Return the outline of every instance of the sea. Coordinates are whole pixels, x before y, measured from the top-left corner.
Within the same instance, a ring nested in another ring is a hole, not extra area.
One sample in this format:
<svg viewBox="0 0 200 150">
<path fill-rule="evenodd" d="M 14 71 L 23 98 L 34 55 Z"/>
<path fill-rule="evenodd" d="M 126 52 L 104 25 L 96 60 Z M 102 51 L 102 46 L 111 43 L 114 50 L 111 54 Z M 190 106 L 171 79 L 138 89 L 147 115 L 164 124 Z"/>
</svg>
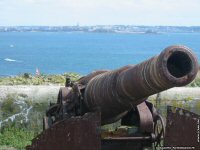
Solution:
<svg viewBox="0 0 200 150">
<path fill-rule="evenodd" d="M 97 33 L 75 32 L 0 32 L 0 76 L 13 76 L 25 73 L 35 74 L 37 67 L 41 73 L 48 74 L 61 74 L 67 72 L 75 72 L 84 75 L 96 70 L 103 69 L 115 69 L 130 64 L 137 64 L 158 54 L 165 48 L 171 45 L 184 45 L 190 47 L 196 54 L 200 61 L 200 33 L 173 33 L 151 34 L 145 34 L 137 33 L 139 34 L 123 33 Z"/>
</svg>

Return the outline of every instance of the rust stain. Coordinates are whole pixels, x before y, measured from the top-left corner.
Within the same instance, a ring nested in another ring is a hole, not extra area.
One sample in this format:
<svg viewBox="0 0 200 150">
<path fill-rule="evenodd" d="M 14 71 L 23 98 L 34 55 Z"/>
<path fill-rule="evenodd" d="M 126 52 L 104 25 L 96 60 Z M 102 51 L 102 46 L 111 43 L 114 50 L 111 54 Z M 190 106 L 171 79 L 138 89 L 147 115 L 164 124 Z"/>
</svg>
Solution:
<svg viewBox="0 0 200 150">
<path fill-rule="evenodd" d="M 171 106 L 168 106 L 167 111 L 168 111 L 167 114 L 166 128 L 166 132 L 164 140 L 164 146 L 167 147 L 179 147 L 179 150 L 181 146 L 183 150 L 187 148 L 190 149 L 200 150 L 199 133 L 199 125 L 200 115 L 198 115 L 196 114 L 180 108 L 175 108 Z"/>
</svg>

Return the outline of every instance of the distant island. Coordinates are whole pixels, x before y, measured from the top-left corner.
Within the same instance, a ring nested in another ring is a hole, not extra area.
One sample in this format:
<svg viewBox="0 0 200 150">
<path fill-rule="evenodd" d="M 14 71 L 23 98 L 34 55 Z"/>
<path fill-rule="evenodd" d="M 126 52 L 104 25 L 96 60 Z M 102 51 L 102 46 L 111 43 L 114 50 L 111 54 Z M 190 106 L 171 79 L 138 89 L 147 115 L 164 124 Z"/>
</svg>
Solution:
<svg viewBox="0 0 200 150">
<path fill-rule="evenodd" d="M 84 32 L 111 33 L 140 33 L 149 34 L 168 33 L 200 33 L 200 26 L 144 26 L 124 25 L 106 25 L 86 26 L 82 26 L 76 25 L 78 26 L 0 26 L 0 32 Z"/>
</svg>

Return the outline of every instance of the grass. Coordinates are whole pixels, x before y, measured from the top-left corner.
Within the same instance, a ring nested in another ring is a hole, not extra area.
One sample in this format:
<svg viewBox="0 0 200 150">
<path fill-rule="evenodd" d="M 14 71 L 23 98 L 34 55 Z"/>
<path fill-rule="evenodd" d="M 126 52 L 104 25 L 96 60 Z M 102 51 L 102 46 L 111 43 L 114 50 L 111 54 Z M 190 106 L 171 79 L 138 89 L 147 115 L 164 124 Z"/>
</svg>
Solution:
<svg viewBox="0 0 200 150">
<path fill-rule="evenodd" d="M 0 129 L 0 150 L 20 150 L 25 149 L 26 146 L 31 144 L 31 140 L 42 131 L 42 119 L 48 106 L 48 99 L 44 102 L 36 103 L 32 103 L 32 102 L 29 98 L 25 96 L 26 99 L 23 99 L 24 95 L 23 97 L 13 94 L 12 95 L 8 95 L 0 104 L 0 121 L 6 119 L 11 116 L 20 112 L 25 108 L 30 108 L 28 107 L 33 106 L 28 115 L 28 121 L 25 121 L 25 119 L 24 115 L 20 115 L 16 117 L 15 118 L 12 122 L 10 118 L 7 122 L 2 122 Z M 21 102 L 23 101 L 25 103 L 20 104 L 20 107 L 16 102 L 16 101 Z"/>
<path fill-rule="evenodd" d="M 23 150 L 26 146 L 31 144 L 31 140 L 36 136 L 34 132 L 33 131 L 29 131 L 25 129 L 12 127 L 8 127 L 10 128 L 3 128 L 1 132 L 0 133 L 0 145 L 3 145 L 13 147 L 18 149 L 19 150 Z"/>
<path fill-rule="evenodd" d="M 0 109 L 1 107 L 0 114 L 1 114 L 0 117 L 3 119 L 13 114 L 19 113 L 20 111 L 20 107 L 14 103 L 15 100 L 12 95 L 8 95 L 6 98 L 1 104 Z"/>
<path fill-rule="evenodd" d="M 25 73 L 20 75 L 12 77 L 0 77 L 0 85 L 46 85 L 55 84 L 64 85 L 66 77 L 71 77 L 69 78 L 73 81 L 75 81 L 81 77 L 79 74 L 75 73 L 66 73 L 58 75 L 48 75 L 42 74 L 39 76 L 32 76 L 34 75 L 27 73 Z"/>
<path fill-rule="evenodd" d="M 28 99 L 26 95 L 18 95 L 21 97 L 27 99 L 25 102 L 28 105 L 32 105 L 33 107 L 32 111 L 30 113 L 30 122 L 21 124 L 21 120 L 23 120 L 23 117 L 19 116 L 14 122 L 8 121 L 4 126 L 0 133 L 0 150 L 13 150 L 15 149 L 20 150 L 25 149 L 26 146 L 31 144 L 31 140 L 41 131 L 42 122 L 42 118 L 48 105 L 48 103 L 40 103 L 28 104 L 32 101 L 29 100 Z M 37 76 L 37 77 L 27 73 L 22 74 L 24 75 L 20 75 L 13 77 L 8 77 L 0 78 L 0 85 L 46 85 L 55 84 L 64 85 L 65 83 L 65 79 L 68 75 L 72 81 L 75 81 L 80 78 L 80 75 L 75 73 L 67 73 L 60 75 L 43 75 Z M 19 107 L 18 105 L 14 104 L 15 100 L 19 100 L 19 97 L 15 95 L 8 95 L 6 99 L 0 104 L 0 119 L 4 119 L 12 115 L 20 112 Z"/>
<path fill-rule="evenodd" d="M 39 76 L 35 76 L 31 74 L 27 73 L 26 73 L 12 77 L 0 77 L 0 85 L 48 85 L 55 84 L 64 85 L 65 83 L 66 77 L 70 77 L 71 80 L 74 81 L 78 80 L 81 76 L 80 74 L 74 73 L 67 73 L 55 75 L 47 74 L 42 74 Z M 187 87 L 200 87 L 200 70 L 194 80 L 194 81 L 187 85 Z"/>
<path fill-rule="evenodd" d="M 3 124 L 2 123 L 3 127 L 0 132 L 0 150 L 3 149 L 11 150 L 12 149 L 8 147 L 13 147 L 19 150 L 24 149 L 26 146 L 31 144 L 31 140 L 40 132 L 41 132 L 42 121 L 42 117 L 44 116 L 46 108 L 47 108 L 49 99 L 46 103 L 39 103 L 29 104 L 31 102 L 26 95 L 18 95 L 20 96 L 12 95 L 8 95 L 6 99 L 0 104 L 0 119 L 4 119 L 12 115 L 20 112 L 21 111 L 19 106 L 15 104 L 15 101 L 18 100 L 22 99 L 26 99 L 28 100 L 24 102 L 28 105 L 31 105 L 33 107 L 30 112 L 29 117 L 29 121 L 26 123 L 22 123 L 20 122 L 24 120 L 23 116 L 16 117 L 15 121 L 13 122 L 9 120 L 7 123 Z M 60 85 L 64 85 L 65 83 L 66 77 L 70 77 L 71 81 L 75 81 L 79 79 L 81 77 L 79 74 L 75 73 L 66 73 L 58 75 L 48 75 L 42 74 L 39 76 L 35 76 L 31 74 L 27 73 L 25 73 L 20 75 L 12 77 L 0 77 L 0 85 L 49 85 L 53 84 Z"/>
<path fill-rule="evenodd" d="M 4 145 L 0 145 L 0 150 L 16 150 L 18 149 L 8 146 Z"/>
</svg>

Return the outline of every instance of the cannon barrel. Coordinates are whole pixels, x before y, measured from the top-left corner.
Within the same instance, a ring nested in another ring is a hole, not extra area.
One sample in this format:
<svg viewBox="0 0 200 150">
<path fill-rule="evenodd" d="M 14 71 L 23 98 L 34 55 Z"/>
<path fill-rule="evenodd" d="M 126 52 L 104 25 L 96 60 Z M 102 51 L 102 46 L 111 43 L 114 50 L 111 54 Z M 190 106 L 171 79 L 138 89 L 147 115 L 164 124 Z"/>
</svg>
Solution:
<svg viewBox="0 0 200 150">
<path fill-rule="evenodd" d="M 152 95 L 170 88 L 177 86 L 183 86 L 191 82 L 195 77 L 198 71 L 198 62 L 196 56 L 192 53 L 191 49 L 184 46 L 179 45 L 177 46 L 172 46 L 168 47 L 162 51 L 159 55 L 152 58 L 139 64 L 126 66 L 116 70 L 110 71 L 105 71 L 91 78 L 87 84 L 84 94 L 84 101 L 87 107 L 90 111 L 101 110 L 102 124 L 111 123 L 118 120 L 126 114 L 126 112 L 135 107 L 146 100 L 148 96 Z"/>
</svg>

